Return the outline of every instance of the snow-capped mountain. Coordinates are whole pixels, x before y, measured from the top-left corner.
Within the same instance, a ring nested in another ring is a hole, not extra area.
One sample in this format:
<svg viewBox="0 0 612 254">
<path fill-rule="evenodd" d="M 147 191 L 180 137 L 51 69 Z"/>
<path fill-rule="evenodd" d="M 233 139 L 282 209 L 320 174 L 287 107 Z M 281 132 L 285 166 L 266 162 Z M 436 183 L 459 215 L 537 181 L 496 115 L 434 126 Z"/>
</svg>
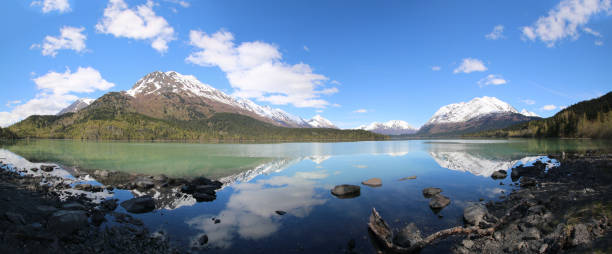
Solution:
<svg viewBox="0 0 612 254">
<path fill-rule="evenodd" d="M 374 122 L 368 125 L 361 125 L 355 129 L 360 129 L 369 131 L 380 134 L 387 135 L 393 135 L 412 134 L 417 132 L 418 130 L 407 123 L 407 122 L 399 120 L 393 120 L 386 122 L 382 123 L 378 122 Z"/>
<path fill-rule="evenodd" d="M 540 116 L 533 112 L 529 111 L 525 110 L 527 109 L 522 109 L 520 112 L 520 114 L 527 116 L 534 117 L 540 117 Z"/>
<path fill-rule="evenodd" d="M 148 104 L 140 106 L 144 111 L 148 107 L 154 107 L 157 105 L 150 105 L 151 98 L 162 96 L 170 98 L 172 93 L 181 96 L 181 103 L 188 103 L 191 105 L 189 110 L 195 110 L 205 115 L 217 112 L 224 112 L 235 113 L 245 115 L 281 126 L 289 127 L 312 128 L 337 128 L 328 120 L 318 116 L 308 121 L 300 117 L 292 115 L 280 109 L 259 105 L 250 100 L 231 96 L 207 84 L 202 83 L 195 77 L 191 75 L 183 75 L 174 71 L 162 72 L 157 71 L 147 75 L 140 80 L 129 90 L 123 93 L 135 98 L 135 104 Z M 186 111 L 181 108 L 174 111 Z M 161 111 L 158 108 L 156 112 Z M 175 117 L 176 113 L 171 117 Z"/>
<path fill-rule="evenodd" d="M 327 119 L 326 119 L 319 115 L 316 115 L 307 122 L 309 126 L 310 126 L 313 128 L 331 128 L 338 129 L 338 127 L 332 123 L 332 122 Z"/>
<path fill-rule="evenodd" d="M 61 115 L 67 113 L 73 113 L 78 111 L 90 105 L 95 99 L 84 98 L 80 98 L 67 107 L 58 112 L 56 115 Z"/>
<path fill-rule="evenodd" d="M 417 134 L 430 136 L 434 135 L 456 135 L 492 129 L 504 128 L 510 125 L 535 119 L 535 116 L 525 115 L 528 113 L 520 113 L 511 105 L 496 98 L 484 96 L 475 98 L 468 102 L 463 102 L 451 104 L 441 107 L 430 119 L 426 124 L 421 127 Z"/>
<path fill-rule="evenodd" d="M 489 97 L 485 96 L 475 98 L 468 102 L 463 102 L 451 104 L 441 107 L 430 119 L 426 124 L 449 123 L 463 122 L 482 116 L 494 113 L 519 113 L 516 109 L 509 104 L 494 97 Z"/>
</svg>

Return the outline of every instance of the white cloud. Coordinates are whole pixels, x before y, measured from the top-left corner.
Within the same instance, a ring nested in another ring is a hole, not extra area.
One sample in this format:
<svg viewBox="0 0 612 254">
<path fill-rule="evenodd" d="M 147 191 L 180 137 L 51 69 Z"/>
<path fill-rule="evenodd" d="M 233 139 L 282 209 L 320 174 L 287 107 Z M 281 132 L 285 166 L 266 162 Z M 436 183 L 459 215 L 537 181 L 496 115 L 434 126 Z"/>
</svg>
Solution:
<svg viewBox="0 0 612 254">
<path fill-rule="evenodd" d="M 330 84 L 337 85 L 341 85 L 341 82 L 340 82 L 336 80 L 332 80 L 331 82 L 330 80 Z"/>
<path fill-rule="evenodd" d="M 562 110 L 566 108 L 568 107 L 566 106 L 560 106 L 558 107 L 561 111 Z"/>
<path fill-rule="evenodd" d="M 310 50 L 308 47 L 304 45 L 303 48 L 305 51 L 309 52 Z"/>
<path fill-rule="evenodd" d="M 479 72 L 485 71 L 488 69 L 487 68 L 481 60 L 472 58 L 465 58 L 464 60 L 463 58 L 461 65 L 452 72 L 456 74 L 459 73 L 469 73 L 478 71 Z"/>
<path fill-rule="evenodd" d="M 584 29 L 582 30 L 588 34 L 592 35 L 596 37 L 602 37 L 601 33 L 592 29 L 588 27 L 584 27 L 586 28 L 582 28 Z"/>
<path fill-rule="evenodd" d="M 67 49 L 76 51 L 77 52 L 82 52 L 86 49 L 86 45 L 85 41 L 88 37 L 82 33 L 86 29 L 82 27 L 78 28 L 75 27 L 65 26 L 60 29 L 60 35 L 57 37 L 50 36 L 46 36 L 42 44 L 36 44 L 32 45 L 32 48 L 42 48 L 42 55 L 55 57 L 59 50 Z"/>
<path fill-rule="evenodd" d="M 322 113 L 325 111 L 323 110 L 316 110 L 317 113 Z"/>
<path fill-rule="evenodd" d="M 507 83 L 507 80 L 503 79 L 504 78 L 500 75 L 497 75 L 492 74 L 488 75 L 484 78 L 481 79 L 477 82 L 480 87 L 490 85 L 502 85 Z"/>
<path fill-rule="evenodd" d="M 528 99 L 524 99 L 526 100 L 521 100 L 522 102 L 528 105 L 534 105 L 536 102 L 534 100 Z"/>
<path fill-rule="evenodd" d="M 557 41 L 569 37 L 573 39 L 577 39 L 579 35 L 578 28 L 587 24 L 592 16 L 601 12 L 606 12 L 607 16 L 611 14 L 611 0 L 563 0 L 553 9 L 549 11 L 547 16 L 540 17 L 532 26 L 527 26 L 522 28 L 523 38 L 533 41 L 538 39 L 545 43 L 548 47 L 553 47 Z"/>
<path fill-rule="evenodd" d="M 502 25 L 498 25 L 496 26 L 495 26 L 492 32 L 486 35 L 485 34 L 485 38 L 492 40 L 496 40 L 504 38 L 503 32 L 504 30 L 504 26 Z"/>
<path fill-rule="evenodd" d="M 597 40 L 593 43 L 597 46 L 603 46 L 604 42 L 603 44 L 603 41 L 599 40 Z"/>
<path fill-rule="evenodd" d="M 366 113 L 369 111 L 366 109 L 358 109 L 353 111 L 355 113 Z"/>
<path fill-rule="evenodd" d="M 335 103 L 330 106 L 334 107 L 341 107 L 341 105 L 336 103 Z"/>
<path fill-rule="evenodd" d="M 10 100 L 12 101 L 7 101 L 7 103 L 5 105 L 10 108 L 11 107 L 13 107 L 13 105 L 21 103 L 21 100 Z"/>
<path fill-rule="evenodd" d="M 441 69 L 441 67 L 439 66 L 432 66 L 431 69 L 433 71 L 440 71 Z"/>
<path fill-rule="evenodd" d="M 187 8 L 190 7 L 190 3 L 186 1 L 176 0 L 163 0 L 166 2 L 177 4 L 183 7 L 183 8 Z"/>
<path fill-rule="evenodd" d="M 210 35 L 200 31 L 191 30 L 190 35 L 190 44 L 198 49 L 187 57 L 185 61 L 202 66 L 216 66 L 225 72 L 231 86 L 235 89 L 234 95 L 246 98 L 253 98 L 273 104 L 282 105 L 291 104 L 297 107 L 308 107 L 323 108 L 330 104 L 319 96 L 338 92 L 337 88 L 326 88 L 324 83 L 328 80 L 326 76 L 314 73 L 309 65 L 302 63 L 292 65 L 282 61 L 282 56 L 277 46 L 260 41 L 244 42 L 239 45 L 234 44 L 234 37 L 232 33 L 222 30 Z"/>
<path fill-rule="evenodd" d="M 96 26 L 96 30 L 102 33 L 114 35 L 116 37 L 124 37 L 139 40 L 149 40 L 153 48 L 162 54 L 167 51 L 169 42 L 175 40 L 175 35 L 174 30 L 163 17 L 157 16 L 153 9 L 154 3 L 148 0 L 146 4 L 137 6 L 131 10 L 123 0 L 110 0 L 108 5 L 104 11 L 104 16 Z"/>
<path fill-rule="evenodd" d="M 57 11 L 61 13 L 68 12 L 71 10 L 68 0 L 44 0 L 40 1 L 33 1 L 30 6 L 42 6 L 42 11 L 43 13 L 47 13 L 53 11 Z"/>
<path fill-rule="evenodd" d="M 39 91 L 35 98 L 14 107 L 11 112 L 0 112 L 0 126 L 7 126 L 23 119 L 31 115 L 46 115 L 55 114 L 62 109 L 68 106 L 70 103 L 79 98 L 73 93 L 90 93 L 99 90 L 107 90 L 115 85 L 103 79 L 98 71 L 90 67 L 79 67 L 76 72 L 72 72 L 68 69 L 63 73 L 59 73 L 51 71 L 46 74 L 33 79 Z"/>
<path fill-rule="evenodd" d="M 557 106 L 550 104 L 548 105 L 546 105 L 540 108 L 541 110 L 550 111 L 557 109 Z"/>
</svg>

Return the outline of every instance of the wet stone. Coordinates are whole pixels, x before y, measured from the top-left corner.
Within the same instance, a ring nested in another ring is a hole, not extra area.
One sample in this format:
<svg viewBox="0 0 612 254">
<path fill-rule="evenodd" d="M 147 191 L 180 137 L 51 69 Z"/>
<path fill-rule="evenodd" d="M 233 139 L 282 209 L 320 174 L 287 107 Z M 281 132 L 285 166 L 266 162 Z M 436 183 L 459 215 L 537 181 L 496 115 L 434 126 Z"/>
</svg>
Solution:
<svg viewBox="0 0 612 254">
<path fill-rule="evenodd" d="M 351 198 L 356 197 L 360 195 L 360 187 L 355 185 L 342 184 L 344 185 L 339 185 L 334 187 L 331 191 L 331 193 L 335 196 L 339 198 Z"/>
<path fill-rule="evenodd" d="M 374 187 L 378 187 L 382 186 L 382 180 L 379 178 L 372 178 L 362 182 L 362 184 L 367 186 Z"/>
<path fill-rule="evenodd" d="M 450 203 L 450 199 L 447 197 L 440 194 L 435 194 L 431 199 L 429 203 L 430 208 L 435 209 L 441 209 L 449 205 Z"/>
<path fill-rule="evenodd" d="M 431 187 L 423 189 L 423 196 L 426 198 L 430 198 L 437 194 L 441 193 L 443 191 L 439 188 L 436 188 Z"/>
<path fill-rule="evenodd" d="M 148 196 L 141 196 L 143 197 L 139 197 L 128 200 L 121 203 L 121 206 L 124 208 L 129 212 L 134 213 L 144 213 L 152 211 L 155 209 L 155 202 L 152 197 Z"/>
</svg>

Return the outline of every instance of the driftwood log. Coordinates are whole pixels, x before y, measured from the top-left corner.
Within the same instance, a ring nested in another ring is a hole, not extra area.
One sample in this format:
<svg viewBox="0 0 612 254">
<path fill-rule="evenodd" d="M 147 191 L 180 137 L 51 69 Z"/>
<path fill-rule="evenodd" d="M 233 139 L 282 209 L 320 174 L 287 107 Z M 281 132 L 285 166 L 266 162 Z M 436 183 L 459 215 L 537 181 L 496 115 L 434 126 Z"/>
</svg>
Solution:
<svg viewBox="0 0 612 254">
<path fill-rule="evenodd" d="M 481 228 L 477 225 L 468 227 L 460 226 L 442 230 L 434 233 L 426 237 L 412 245 L 406 247 L 398 245 L 393 242 L 393 233 L 386 222 L 382 218 L 375 208 L 372 209 L 372 213 L 369 220 L 368 227 L 384 250 L 395 253 L 413 253 L 418 251 L 426 246 L 431 244 L 438 239 L 453 235 L 464 234 L 477 234 L 481 236 L 485 236 L 494 233 L 496 229 L 503 225 L 515 210 L 525 204 L 525 202 L 520 202 L 508 210 L 501 219 L 498 219 L 496 223 L 487 228 Z"/>
</svg>

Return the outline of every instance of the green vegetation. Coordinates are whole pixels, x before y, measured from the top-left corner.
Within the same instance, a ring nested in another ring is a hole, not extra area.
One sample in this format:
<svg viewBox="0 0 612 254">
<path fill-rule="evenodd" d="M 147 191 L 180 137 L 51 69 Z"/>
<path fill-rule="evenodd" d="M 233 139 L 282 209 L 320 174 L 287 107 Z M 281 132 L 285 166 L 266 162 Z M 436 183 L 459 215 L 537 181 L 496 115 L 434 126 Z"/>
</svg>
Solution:
<svg viewBox="0 0 612 254">
<path fill-rule="evenodd" d="M 612 92 L 601 97 L 587 101 L 580 102 L 561 111 L 552 117 L 544 119 L 531 121 L 511 126 L 507 128 L 487 131 L 464 135 L 466 137 L 550 137 L 573 138 L 612 138 Z"/>
<path fill-rule="evenodd" d="M 18 137 L 15 134 L 8 129 L 2 128 L 0 126 L 0 139 L 15 139 Z"/>
<path fill-rule="evenodd" d="M 15 125 L 9 126 L 9 130 L 16 134 L 19 138 L 46 138 L 69 139 L 108 140 L 189 140 L 206 142 L 217 141 L 245 142 L 250 141 L 317 141 L 364 140 L 385 139 L 385 136 L 361 130 L 286 128 L 271 125 L 243 115 L 228 113 L 217 113 L 208 118 L 200 120 L 170 120 L 154 118 L 137 113 L 130 110 L 128 98 L 118 93 L 108 93 L 88 107 L 76 113 L 70 113 L 59 116 L 31 116 Z"/>
</svg>

